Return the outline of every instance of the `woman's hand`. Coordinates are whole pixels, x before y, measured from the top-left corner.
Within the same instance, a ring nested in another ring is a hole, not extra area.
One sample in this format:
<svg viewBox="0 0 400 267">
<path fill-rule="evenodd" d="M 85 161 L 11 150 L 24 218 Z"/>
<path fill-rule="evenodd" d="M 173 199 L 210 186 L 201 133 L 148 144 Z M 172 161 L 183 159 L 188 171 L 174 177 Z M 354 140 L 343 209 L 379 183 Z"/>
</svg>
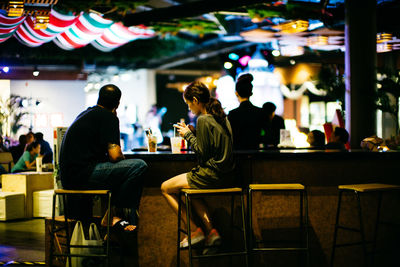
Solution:
<svg viewBox="0 0 400 267">
<path fill-rule="evenodd" d="M 178 122 L 180 123 L 174 124 L 175 129 L 176 128 L 177 128 L 177 132 L 178 130 L 180 136 L 183 137 L 184 137 L 185 134 L 190 131 L 189 125 L 187 125 L 183 122 Z"/>
</svg>

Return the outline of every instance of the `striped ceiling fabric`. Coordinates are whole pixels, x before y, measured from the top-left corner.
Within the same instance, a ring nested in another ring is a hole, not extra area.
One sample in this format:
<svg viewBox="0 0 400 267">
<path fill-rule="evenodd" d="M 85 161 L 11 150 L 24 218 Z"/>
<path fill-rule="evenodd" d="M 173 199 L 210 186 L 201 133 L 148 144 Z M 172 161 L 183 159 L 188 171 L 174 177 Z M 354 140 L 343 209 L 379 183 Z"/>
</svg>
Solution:
<svg viewBox="0 0 400 267">
<path fill-rule="evenodd" d="M 52 41 L 61 48 L 66 50 L 70 50 L 82 47 L 91 44 L 96 48 L 102 51 L 107 52 L 127 43 L 139 39 L 151 38 L 155 36 L 155 32 L 144 26 L 137 26 L 125 27 L 121 23 L 106 19 L 95 13 L 87 13 L 81 12 L 78 16 L 62 14 L 52 9 L 50 15 L 50 21 L 46 29 L 34 29 L 34 18 L 30 16 L 12 17 L 8 17 L 4 11 L 0 11 L 0 43 L 5 41 L 12 36 L 13 36 L 26 46 L 37 47 L 45 43 Z"/>
</svg>

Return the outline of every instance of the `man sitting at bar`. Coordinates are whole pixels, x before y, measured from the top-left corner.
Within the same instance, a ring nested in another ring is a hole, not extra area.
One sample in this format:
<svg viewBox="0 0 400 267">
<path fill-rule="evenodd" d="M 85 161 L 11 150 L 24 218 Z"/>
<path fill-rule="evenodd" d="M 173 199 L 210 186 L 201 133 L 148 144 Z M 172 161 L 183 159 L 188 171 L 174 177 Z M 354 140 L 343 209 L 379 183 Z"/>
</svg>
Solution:
<svg viewBox="0 0 400 267">
<path fill-rule="evenodd" d="M 325 149 L 325 134 L 322 132 L 318 130 L 314 130 L 310 132 L 309 133 L 307 137 L 307 141 L 310 145 L 310 148 L 315 149 Z"/>
<path fill-rule="evenodd" d="M 345 144 L 348 142 L 349 136 L 348 131 L 347 133 L 346 129 L 340 127 L 336 127 L 330 137 L 329 140 L 328 144 L 326 145 L 326 149 L 335 149 L 346 150 Z"/>
<path fill-rule="evenodd" d="M 111 213 L 113 229 L 123 233 L 131 232 L 136 229 L 137 221 L 137 213 L 143 186 L 143 174 L 147 167 L 146 163 L 139 159 L 125 159 L 120 146 L 120 139 L 119 122 L 116 111 L 121 97 L 121 91 L 117 86 L 109 84 L 100 88 L 98 101 L 96 106 L 91 107 L 79 114 L 67 131 L 63 139 L 60 152 L 60 172 L 62 185 L 66 189 L 107 189 L 112 190 L 112 201 L 116 211 Z M 128 218 L 122 218 L 126 207 L 130 210 Z M 102 226 L 107 225 L 106 218 L 102 220 Z"/>
</svg>

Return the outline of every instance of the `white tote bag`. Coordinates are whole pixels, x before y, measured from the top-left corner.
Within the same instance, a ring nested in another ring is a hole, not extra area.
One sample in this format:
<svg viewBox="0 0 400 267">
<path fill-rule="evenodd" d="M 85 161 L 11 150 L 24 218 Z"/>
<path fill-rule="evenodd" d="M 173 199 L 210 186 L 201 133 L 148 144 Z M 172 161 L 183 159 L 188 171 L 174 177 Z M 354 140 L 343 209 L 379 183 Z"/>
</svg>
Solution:
<svg viewBox="0 0 400 267">
<path fill-rule="evenodd" d="M 89 231 L 89 239 L 85 239 L 83 228 L 81 221 L 77 221 L 72 234 L 70 242 L 70 245 L 74 245 L 97 246 L 102 246 L 102 240 L 99 232 L 96 225 L 94 223 L 90 224 Z M 100 254 L 103 252 L 103 248 L 99 247 L 99 248 L 85 248 L 77 247 L 79 248 L 70 247 L 71 254 Z M 71 267 L 84 267 L 83 261 L 86 259 L 83 257 L 71 257 Z M 69 266 L 68 257 L 66 266 Z"/>
</svg>

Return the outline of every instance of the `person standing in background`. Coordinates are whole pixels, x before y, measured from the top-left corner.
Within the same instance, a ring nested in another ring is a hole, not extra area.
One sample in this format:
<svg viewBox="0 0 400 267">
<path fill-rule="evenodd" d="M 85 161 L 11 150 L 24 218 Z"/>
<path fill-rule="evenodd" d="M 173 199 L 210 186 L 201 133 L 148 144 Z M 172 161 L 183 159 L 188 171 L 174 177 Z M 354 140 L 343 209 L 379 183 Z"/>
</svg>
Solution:
<svg viewBox="0 0 400 267">
<path fill-rule="evenodd" d="M 236 86 L 236 91 L 235 93 L 240 103 L 239 107 L 230 111 L 228 115 L 228 118 L 232 128 L 234 147 L 235 150 L 249 150 L 258 149 L 262 140 L 261 139 L 261 133 L 264 119 L 262 109 L 253 105 L 249 99 L 252 94 L 253 84 L 252 86 L 253 76 L 248 73 L 242 75 L 237 79 Z"/>
<path fill-rule="evenodd" d="M 270 102 L 266 102 L 265 104 L 264 102 L 262 109 L 266 118 L 264 126 L 265 128 L 265 134 L 263 139 L 264 147 L 272 146 L 276 146 L 279 144 L 280 140 L 280 129 L 285 129 L 284 119 L 280 116 L 275 114 L 276 107 L 274 103 Z"/>
</svg>

